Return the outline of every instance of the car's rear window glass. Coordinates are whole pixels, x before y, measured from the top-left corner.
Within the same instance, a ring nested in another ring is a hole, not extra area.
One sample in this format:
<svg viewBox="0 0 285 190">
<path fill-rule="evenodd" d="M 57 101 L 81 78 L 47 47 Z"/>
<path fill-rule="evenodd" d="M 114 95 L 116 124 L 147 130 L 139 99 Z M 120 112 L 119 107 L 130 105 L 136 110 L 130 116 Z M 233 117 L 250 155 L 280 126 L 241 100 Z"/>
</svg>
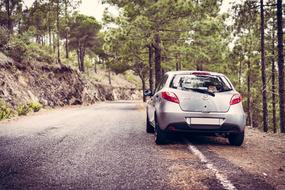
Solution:
<svg viewBox="0 0 285 190">
<path fill-rule="evenodd" d="M 182 74 L 184 75 L 175 75 L 170 85 L 171 89 L 172 88 L 183 90 L 191 90 L 196 89 L 203 90 L 215 93 L 218 92 L 223 92 L 232 90 L 232 88 L 229 82 L 227 79 L 221 76 L 211 75 L 195 75 L 187 74 L 189 75 Z"/>
</svg>

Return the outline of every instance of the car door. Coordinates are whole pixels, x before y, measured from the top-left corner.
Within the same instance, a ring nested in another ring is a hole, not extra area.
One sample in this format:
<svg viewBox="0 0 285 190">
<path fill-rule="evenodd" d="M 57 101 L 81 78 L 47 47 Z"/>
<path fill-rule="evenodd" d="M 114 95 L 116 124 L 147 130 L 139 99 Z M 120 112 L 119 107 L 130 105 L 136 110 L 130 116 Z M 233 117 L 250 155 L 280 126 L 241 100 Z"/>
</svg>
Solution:
<svg viewBox="0 0 285 190">
<path fill-rule="evenodd" d="M 155 114 L 155 110 L 156 104 L 158 104 L 160 100 L 158 99 L 160 98 L 159 94 L 161 90 L 165 85 L 168 78 L 168 75 L 164 75 L 163 77 L 156 88 L 154 92 L 154 94 L 151 98 L 148 103 L 148 113 L 149 121 L 153 124 L 154 124 Z"/>
</svg>

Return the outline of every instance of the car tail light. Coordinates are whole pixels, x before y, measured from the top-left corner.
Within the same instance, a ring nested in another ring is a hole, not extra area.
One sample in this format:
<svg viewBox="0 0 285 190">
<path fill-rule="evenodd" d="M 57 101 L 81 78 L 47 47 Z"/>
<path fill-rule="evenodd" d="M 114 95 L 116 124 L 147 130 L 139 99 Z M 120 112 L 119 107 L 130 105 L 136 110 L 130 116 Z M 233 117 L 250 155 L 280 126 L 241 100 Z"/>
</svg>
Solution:
<svg viewBox="0 0 285 190">
<path fill-rule="evenodd" d="M 234 105 L 240 103 L 242 100 L 242 96 L 240 94 L 237 94 L 233 95 L 233 96 L 230 102 L 230 105 Z"/>
<path fill-rule="evenodd" d="M 194 72 L 191 74 L 196 75 L 210 75 L 210 73 L 206 72 Z"/>
<path fill-rule="evenodd" d="M 172 102 L 179 104 L 179 100 L 175 93 L 171 92 L 162 92 L 162 98 L 164 98 L 164 99 L 169 101 Z"/>
</svg>

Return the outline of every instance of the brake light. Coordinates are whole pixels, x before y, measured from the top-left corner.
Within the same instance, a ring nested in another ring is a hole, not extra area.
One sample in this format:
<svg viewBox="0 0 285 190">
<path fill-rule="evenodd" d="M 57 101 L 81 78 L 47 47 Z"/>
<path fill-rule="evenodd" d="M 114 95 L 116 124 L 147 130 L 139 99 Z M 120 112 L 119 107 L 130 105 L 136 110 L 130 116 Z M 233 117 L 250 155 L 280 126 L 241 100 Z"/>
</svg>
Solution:
<svg viewBox="0 0 285 190">
<path fill-rule="evenodd" d="M 193 72 L 192 75 L 210 75 L 210 73 L 206 72 Z"/>
<path fill-rule="evenodd" d="M 162 92 L 162 98 L 164 98 L 164 99 L 169 101 L 172 102 L 179 104 L 179 100 L 175 93 L 171 92 Z"/>
<path fill-rule="evenodd" d="M 240 103 L 242 100 L 242 96 L 240 94 L 237 94 L 233 95 L 233 96 L 230 102 L 230 105 L 234 105 Z"/>
</svg>

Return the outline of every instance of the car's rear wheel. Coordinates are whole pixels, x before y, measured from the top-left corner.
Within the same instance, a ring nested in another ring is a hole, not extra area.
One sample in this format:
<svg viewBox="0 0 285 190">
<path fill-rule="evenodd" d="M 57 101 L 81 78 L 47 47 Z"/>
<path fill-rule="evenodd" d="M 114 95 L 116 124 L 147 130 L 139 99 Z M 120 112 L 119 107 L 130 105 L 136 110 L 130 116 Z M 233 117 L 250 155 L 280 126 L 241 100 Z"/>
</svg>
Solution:
<svg viewBox="0 0 285 190">
<path fill-rule="evenodd" d="M 237 146 L 241 146 L 243 144 L 244 138 L 244 132 L 240 133 L 234 133 L 229 135 L 228 139 L 231 145 Z"/>
<path fill-rule="evenodd" d="M 149 133 L 154 133 L 154 127 L 150 124 L 148 115 L 147 113 L 146 122 L 146 132 Z"/>
<path fill-rule="evenodd" d="M 156 118 L 155 119 L 155 128 L 154 132 L 155 136 L 155 143 L 158 145 L 162 145 L 167 143 L 166 138 L 166 134 L 160 129 L 159 124 Z"/>
</svg>

